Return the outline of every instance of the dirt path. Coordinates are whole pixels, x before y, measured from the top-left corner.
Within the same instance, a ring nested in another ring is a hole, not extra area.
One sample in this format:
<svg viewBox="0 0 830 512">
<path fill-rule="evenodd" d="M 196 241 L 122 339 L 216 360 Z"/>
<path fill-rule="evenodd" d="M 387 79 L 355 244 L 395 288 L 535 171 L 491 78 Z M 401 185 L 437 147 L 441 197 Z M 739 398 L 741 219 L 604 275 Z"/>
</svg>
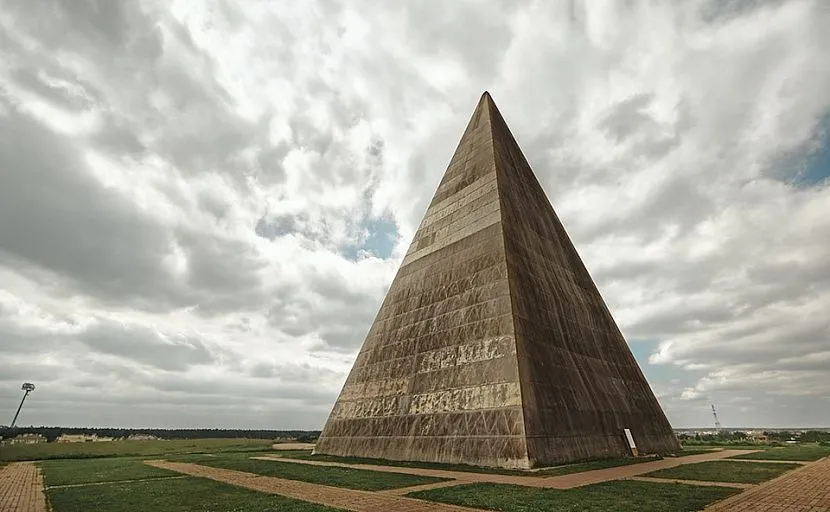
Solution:
<svg viewBox="0 0 830 512">
<path fill-rule="evenodd" d="M 656 483 L 680 483 L 690 485 L 706 486 L 725 487 L 744 489 L 754 488 L 755 484 L 738 483 L 728 482 L 703 481 L 699 480 L 674 479 L 668 478 L 646 477 L 632 477 L 631 480 Z"/>
<path fill-rule="evenodd" d="M 256 459 L 324 466 L 346 467 L 376 471 L 393 472 L 453 479 L 463 482 L 486 482 L 548 488 L 566 489 L 613 480 L 630 478 L 663 469 L 694 463 L 721 459 L 749 452 L 745 450 L 724 450 L 720 451 L 661 460 L 558 476 L 528 476 L 491 474 L 419 468 L 386 466 L 366 464 L 349 464 L 308 460 L 292 459 L 274 456 L 254 457 Z"/>
<path fill-rule="evenodd" d="M 185 475 L 178 475 L 174 476 L 161 476 L 152 478 L 134 479 L 109 481 L 68 484 L 49 486 L 48 489 L 57 489 L 109 485 L 153 481 L 162 481 L 176 479 L 183 479 L 188 477 Z"/>
<path fill-rule="evenodd" d="M 272 445 L 272 449 L 277 450 L 312 450 L 316 444 L 313 443 L 276 443 Z"/>
<path fill-rule="evenodd" d="M 46 499 L 43 490 L 43 480 L 38 467 L 32 463 L 12 463 L 0 469 L 0 512 L 47 512 Z"/>
<path fill-rule="evenodd" d="M 149 465 L 197 477 L 206 478 L 266 493 L 276 494 L 301 500 L 357 512 L 482 512 L 477 509 L 424 501 L 384 493 L 338 488 L 298 481 L 257 475 L 239 471 L 215 468 L 188 463 L 178 463 L 163 461 L 144 461 Z"/>
<path fill-rule="evenodd" d="M 795 470 L 718 503 L 706 509 L 707 512 L 753 512 L 757 511 L 772 512 L 830 512 L 830 456 Z"/>
</svg>

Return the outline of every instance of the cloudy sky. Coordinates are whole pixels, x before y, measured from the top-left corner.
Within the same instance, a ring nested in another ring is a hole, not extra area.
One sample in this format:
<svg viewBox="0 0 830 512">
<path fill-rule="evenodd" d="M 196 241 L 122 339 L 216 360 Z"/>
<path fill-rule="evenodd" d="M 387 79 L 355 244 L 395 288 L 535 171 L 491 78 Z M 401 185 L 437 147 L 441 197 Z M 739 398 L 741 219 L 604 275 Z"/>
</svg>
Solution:
<svg viewBox="0 0 830 512">
<path fill-rule="evenodd" d="M 725 426 L 830 426 L 830 59 L 830 8 L 825 0 L 628 0 L 399 2 L 230 0 L 168 1 L 0 0 L 0 402 L 0 424 L 10 423 L 24 379 L 37 385 L 21 416 L 20 424 L 182 427 L 321 428 L 399 263 L 482 91 L 490 90 L 594 277 L 674 426 L 710 426 L 710 399 Z"/>
</svg>

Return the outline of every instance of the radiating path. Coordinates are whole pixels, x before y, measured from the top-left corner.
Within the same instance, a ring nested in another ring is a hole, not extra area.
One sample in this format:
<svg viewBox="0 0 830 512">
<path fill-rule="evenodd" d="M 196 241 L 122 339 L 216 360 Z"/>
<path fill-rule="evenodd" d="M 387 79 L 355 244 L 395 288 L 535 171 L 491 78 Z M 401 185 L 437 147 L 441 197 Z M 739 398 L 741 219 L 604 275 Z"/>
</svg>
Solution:
<svg viewBox="0 0 830 512">
<path fill-rule="evenodd" d="M 613 480 L 629 478 L 660 470 L 682 465 L 721 459 L 750 452 L 746 450 L 724 450 L 683 457 L 670 458 L 654 461 L 556 476 L 529 476 L 492 474 L 422 468 L 387 466 L 368 464 L 351 464 L 286 458 L 277 456 L 252 457 L 259 460 L 265 460 L 322 466 L 345 467 L 375 471 L 393 472 L 452 479 L 462 482 L 485 482 L 546 488 L 567 489 Z"/>
<path fill-rule="evenodd" d="M 718 503 L 706 509 L 707 512 L 830 512 L 830 456 L 795 470 Z"/>
<path fill-rule="evenodd" d="M 333 487 L 274 477 L 264 476 L 233 470 L 216 468 L 189 463 L 181 463 L 162 461 L 144 461 L 149 465 L 197 477 L 210 479 L 261 492 L 280 495 L 300 500 L 356 512 L 482 512 L 476 509 L 413 499 L 381 492 L 364 491 Z"/>
<path fill-rule="evenodd" d="M 47 512 L 46 499 L 43 490 L 43 480 L 38 467 L 32 463 L 25 462 L 21 463 L 12 463 L 0 469 L 0 512 Z"/>
</svg>

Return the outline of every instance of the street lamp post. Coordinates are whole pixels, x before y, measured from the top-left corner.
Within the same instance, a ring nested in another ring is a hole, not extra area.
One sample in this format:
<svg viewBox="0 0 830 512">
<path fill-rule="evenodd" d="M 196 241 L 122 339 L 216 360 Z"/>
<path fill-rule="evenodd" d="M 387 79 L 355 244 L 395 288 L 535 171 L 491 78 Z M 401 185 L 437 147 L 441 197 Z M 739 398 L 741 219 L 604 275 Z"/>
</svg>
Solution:
<svg viewBox="0 0 830 512">
<path fill-rule="evenodd" d="M 11 424 L 10 428 L 14 428 L 16 422 L 21 409 L 25 400 L 29 393 L 35 389 L 35 385 L 27 382 L 22 385 L 21 389 L 25 391 L 22 399 L 16 412 L 13 420 Z"/>
</svg>

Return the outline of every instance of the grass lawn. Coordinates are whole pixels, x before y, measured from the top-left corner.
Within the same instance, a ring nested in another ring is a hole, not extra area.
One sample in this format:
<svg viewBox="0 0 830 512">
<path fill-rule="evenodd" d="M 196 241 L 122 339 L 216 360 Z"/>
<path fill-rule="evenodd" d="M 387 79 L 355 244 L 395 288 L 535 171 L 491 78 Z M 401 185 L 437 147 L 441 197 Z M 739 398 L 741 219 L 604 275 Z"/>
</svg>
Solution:
<svg viewBox="0 0 830 512">
<path fill-rule="evenodd" d="M 4 446 L 0 452 L 0 460 L 10 461 L 91 458 L 128 456 L 147 456 L 196 453 L 265 451 L 270 448 L 272 441 L 256 439 L 194 439 L 192 440 L 170 440 L 122 441 L 75 443 L 45 443 Z"/>
<path fill-rule="evenodd" d="M 821 446 L 814 443 L 772 448 L 765 451 L 735 456 L 730 458 L 742 459 L 763 460 L 783 460 L 806 461 L 814 461 L 830 455 L 830 446 Z"/>
<path fill-rule="evenodd" d="M 534 512 L 538 511 L 565 512 L 677 512 L 696 511 L 711 503 L 737 493 L 738 489 L 696 486 L 680 484 L 661 484 L 622 480 L 602 483 L 568 490 L 547 489 L 498 484 L 478 483 L 410 493 L 411 497 L 465 506 L 508 512 Z"/>
<path fill-rule="evenodd" d="M 256 492 L 209 480 L 190 477 L 180 479 L 148 481 L 47 489 L 46 494 L 54 512 L 97 512 L 126 511 L 161 512 L 331 512 L 335 509 L 280 496 Z"/>
<path fill-rule="evenodd" d="M 218 468 L 229 469 L 282 478 L 344 488 L 377 491 L 433 483 L 447 480 L 448 479 L 404 474 L 337 467 L 316 466 L 286 462 L 247 459 L 241 457 L 216 456 L 218 457 L 199 457 L 189 461 L 195 463 Z"/>
<path fill-rule="evenodd" d="M 496 468 L 458 464 L 436 463 L 413 461 L 401 461 L 355 457 L 344 457 L 325 455 L 312 455 L 310 451 L 304 450 L 272 451 L 270 455 L 293 459 L 343 463 L 348 464 L 367 464 L 398 467 L 405 467 L 468 472 L 488 474 L 498 474 L 522 476 L 554 476 L 627 465 L 654 461 L 660 458 L 625 458 L 603 459 L 577 463 L 533 471 Z"/>
<path fill-rule="evenodd" d="M 102 459 L 50 460 L 39 463 L 44 476 L 44 482 L 46 486 L 53 486 L 102 482 L 108 482 L 178 476 L 177 473 L 154 467 L 144 464 L 142 459 L 132 458 L 108 458 Z"/>
<path fill-rule="evenodd" d="M 795 468 L 802 467 L 797 464 L 775 463 L 753 463 L 722 460 L 717 461 L 710 461 L 674 467 L 656 471 L 645 475 L 651 477 L 722 482 L 756 484 L 769 480 Z"/>
</svg>

